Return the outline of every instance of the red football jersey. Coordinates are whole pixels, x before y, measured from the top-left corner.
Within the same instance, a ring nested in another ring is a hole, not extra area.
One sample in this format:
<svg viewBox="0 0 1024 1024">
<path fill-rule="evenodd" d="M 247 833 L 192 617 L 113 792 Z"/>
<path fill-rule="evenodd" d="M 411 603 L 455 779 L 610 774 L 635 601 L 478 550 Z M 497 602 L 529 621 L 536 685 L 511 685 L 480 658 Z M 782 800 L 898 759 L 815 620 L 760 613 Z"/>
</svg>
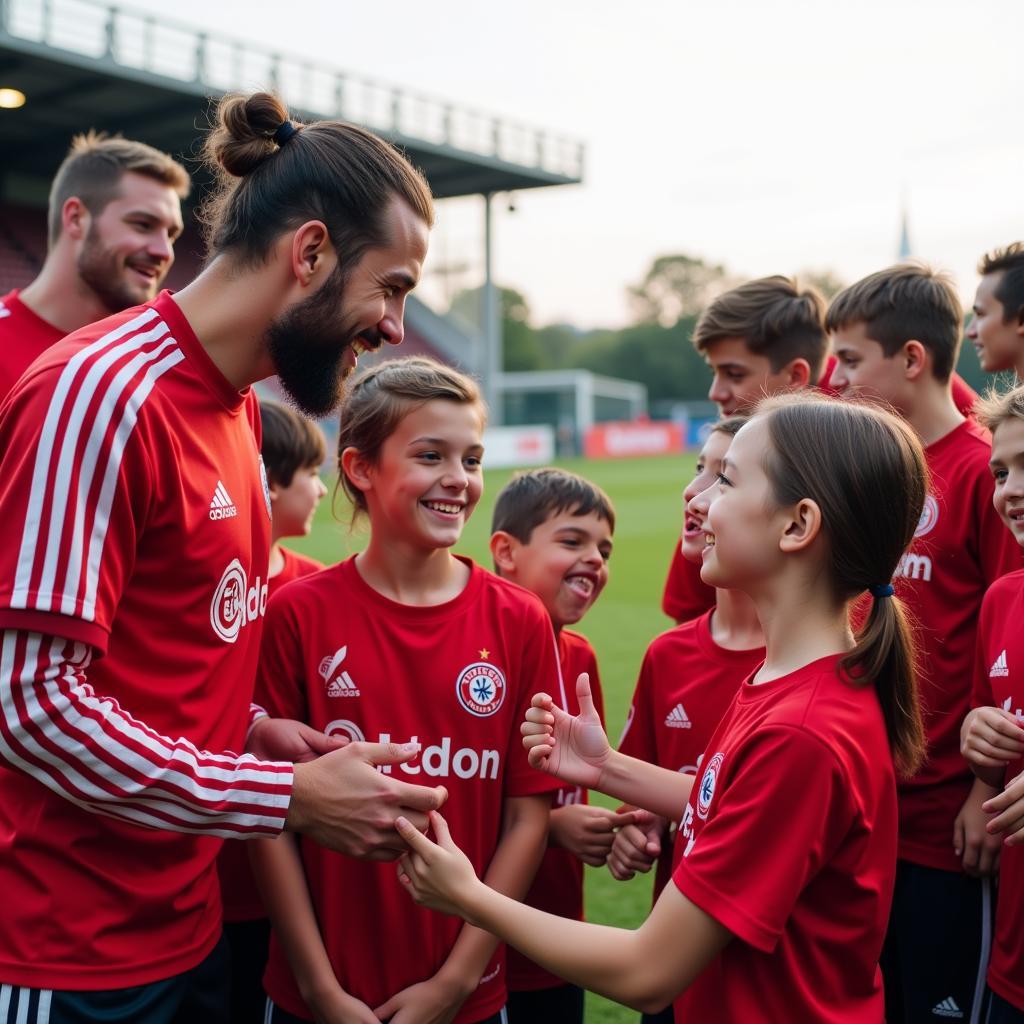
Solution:
<svg viewBox="0 0 1024 1024">
<path fill-rule="evenodd" d="M 576 920 L 583 920 L 583 891 L 584 865 L 574 854 L 562 848 L 549 846 L 529 892 L 522 902 L 549 913 Z M 588 672 L 596 708 L 604 723 L 604 708 L 596 657 L 588 639 L 563 627 L 558 636 L 559 661 L 567 702 L 565 710 L 574 715 L 580 714 L 575 689 L 576 678 L 583 672 Z M 510 991 L 531 991 L 562 985 L 565 981 L 524 957 L 516 949 L 508 948 L 507 953 L 508 987 Z M 572 804 L 588 803 L 588 791 L 583 787 L 561 784 L 552 796 L 552 810 Z"/>
<path fill-rule="evenodd" d="M 993 584 L 985 596 L 980 613 L 973 699 L 974 706 L 1000 707 L 1016 715 L 1019 725 L 1024 721 L 1024 633 L 1021 628 L 1024 623 L 1024 571 L 1017 571 L 1003 577 Z M 1024 847 L 1003 845 L 1001 853 L 994 942 L 989 964 L 988 983 L 993 990 L 1019 1010 L 1024 1011 L 1024 931 L 1021 927 L 1021 908 L 1024 903 Z M 1006 784 L 1020 774 L 1024 761 L 1018 760 L 1007 765 L 1005 777 Z"/>
<path fill-rule="evenodd" d="M 881 708 L 873 687 L 857 687 L 842 679 L 835 654 L 785 676 L 756 686 L 747 681 L 711 739 L 680 827 L 683 855 L 672 878 L 683 894 L 733 933 L 734 938 L 676 1002 L 677 1020 L 764 1022 L 883 1022 L 884 1000 L 878 961 L 887 925 L 896 870 L 897 816 L 894 769 Z"/>
<path fill-rule="evenodd" d="M 262 919 L 267 916 L 251 869 L 249 856 L 245 841 L 226 840 L 217 861 L 224 921 L 228 923 Z M 282 570 L 268 580 L 268 600 L 286 583 L 318 571 L 325 567 L 322 563 L 280 545 L 280 550 L 285 560 Z"/>
<path fill-rule="evenodd" d="M 765 660 L 764 648 L 737 651 L 718 646 L 711 634 L 712 609 L 696 619 L 662 633 L 651 642 L 644 657 L 619 748 L 622 753 L 674 771 L 695 775 L 701 764 L 706 745 L 746 678 Z M 654 902 L 668 881 L 682 850 L 673 851 L 672 836 L 668 836 L 657 865 L 653 894 Z"/>
<path fill-rule="evenodd" d="M 17 289 L 0 298 L 0 404 L 30 364 L 47 349 L 64 337 L 65 332 L 41 318 L 22 301 Z"/>
<path fill-rule="evenodd" d="M 145 984 L 192 968 L 213 948 L 222 927 L 215 863 L 222 836 L 275 835 L 284 826 L 293 768 L 227 752 L 243 750 L 257 661 L 270 539 L 269 502 L 259 456 L 259 412 L 254 393 L 241 394 L 219 373 L 167 292 L 154 301 L 78 331 L 44 353 L 10 393 L 0 414 L 0 513 L 9 541 L 0 548 L 0 628 L 6 632 L 0 684 L 11 697 L 0 720 L 0 753 L 9 767 L 0 770 L 0 977 L 13 984 L 62 989 L 103 989 Z"/>
<path fill-rule="evenodd" d="M 930 489 L 914 541 L 900 562 L 893 583 L 919 626 L 920 666 L 919 689 L 928 745 L 926 762 L 913 779 L 900 782 L 900 858 L 934 868 L 961 872 L 962 862 L 954 853 L 952 843 L 953 823 L 971 788 L 973 778 L 959 751 L 959 728 L 970 706 L 978 614 L 986 588 L 1000 576 L 1022 566 L 1021 552 L 992 506 L 993 482 L 988 462 L 992 448 L 988 431 L 970 419 L 925 450 L 931 477 Z"/>
<path fill-rule="evenodd" d="M 470 580 L 458 598 L 436 607 L 410 607 L 390 601 L 365 583 L 352 559 L 288 585 L 270 606 L 257 686 L 271 713 L 303 720 L 321 730 L 375 742 L 419 740 L 423 751 L 415 762 L 383 770 L 412 782 L 445 785 L 450 795 L 443 811 L 454 838 L 483 875 L 499 840 L 504 798 L 553 792 L 559 784 L 553 777 L 529 768 L 519 729 L 533 693 L 543 690 L 565 701 L 550 618 L 535 595 L 472 564 Z M 459 919 L 417 907 L 398 883 L 394 865 L 356 861 L 302 840 L 305 871 L 327 953 L 342 987 L 373 1008 L 414 982 L 430 979 L 443 964 L 462 927 Z M 455 1020 L 467 1024 L 497 1013 L 506 1001 L 504 954 L 500 948 Z M 274 1002 L 289 1013 L 310 1018 L 276 937 L 272 939 L 264 987 Z"/>
</svg>

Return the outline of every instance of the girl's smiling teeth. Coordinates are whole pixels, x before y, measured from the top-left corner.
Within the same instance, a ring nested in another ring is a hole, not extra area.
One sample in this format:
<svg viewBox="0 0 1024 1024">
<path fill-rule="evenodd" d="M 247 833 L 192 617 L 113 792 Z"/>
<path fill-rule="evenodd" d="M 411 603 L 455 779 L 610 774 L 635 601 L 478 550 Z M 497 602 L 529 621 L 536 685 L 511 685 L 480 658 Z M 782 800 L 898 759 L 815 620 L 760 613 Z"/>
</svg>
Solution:
<svg viewBox="0 0 1024 1024">
<path fill-rule="evenodd" d="M 438 500 L 425 500 L 420 503 L 431 510 L 447 515 L 459 515 L 463 510 L 465 505 L 455 502 L 450 502 Z"/>
</svg>

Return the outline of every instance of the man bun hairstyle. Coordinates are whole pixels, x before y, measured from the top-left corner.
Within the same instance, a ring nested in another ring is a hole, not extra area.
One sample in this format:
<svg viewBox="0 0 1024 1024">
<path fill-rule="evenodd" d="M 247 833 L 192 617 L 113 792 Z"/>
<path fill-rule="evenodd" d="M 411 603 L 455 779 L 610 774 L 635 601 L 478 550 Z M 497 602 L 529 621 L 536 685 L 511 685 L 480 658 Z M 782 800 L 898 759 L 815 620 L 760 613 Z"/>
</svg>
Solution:
<svg viewBox="0 0 1024 1024">
<path fill-rule="evenodd" d="M 909 262 L 896 265 L 870 275 L 841 291 L 831 302 L 826 317 L 826 328 L 832 332 L 862 323 L 869 338 L 880 344 L 887 357 L 894 357 L 909 340 L 918 340 L 932 355 L 934 377 L 941 383 L 947 382 L 953 373 L 960 345 L 963 322 L 962 306 L 950 276 L 920 263 Z"/>
<path fill-rule="evenodd" d="M 353 519 L 367 509 L 366 496 L 348 480 L 341 462 L 345 449 L 354 448 L 371 463 L 376 463 L 383 445 L 404 417 L 428 402 L 438 400 L 476 406 L 484 424 L 488 413 L 478 385 L 472 378 L 430 358 L 415 356 L 382 361 L 359 375 L 347 388 L 340 407 L 340 424 L 337 452 L 338 484 L 353 505 Z"/>
<path fill-rule="evenodd" d="M 907 425 L 892 413 L 854 402 L 793 395 L 769 398 L 758 405 L 755 416 L 765 418 L 770 441 L 764 467 L 779 506 L 789 506 L 811 498 L 820 508 L 823 534 L 829 546 L 828 568 L 837 601 L 848 602 L 874 587 L 882 590 L 873 597 L 869 614 L 852 650 L 840 662 L 854 685 L 875 685 L 897 769 L 905 776 L 911 776 L 923 760 L 925 741 L 917 694 L 914 644 L 907 616 L 899 597 L 883 595 L 917 529 L 927 491 L 928 473 L 920 442 Z"/>
<path fill-rule="evenodd" d="M 732 338 L 741 338 L 752 353 L 766 357 L 774 374 L 795 359 L 802 358 L 809 364 L 811 382 L 820 379 L 827 352 L 828 340 L 824 327 L 824 300 L 814 288 L 801 286 L 795 279 L 775 275 L 747 282 L 716 297 L 700 316 L 694 330 L 693 343 L 699 352 L 706 353 L 715 342 Z"/>
<path fill-rule="evenodd" d="M 583 477 L 563 469 L 547 467 L 516 473 L 497 496 L 492 519 L 492 533 L 501 530 L 516 538 L 520 543 L 528 544 L 534 530 L 550 519 L 568 511 L 574 516 L 584 516 L 593 513 L 608 524 L 610 533 L 615 531 L 615 512 L 610 498 L 600 487 Z"/>
<path fill-rule="evenodd" d="M 64 203 L 71 197 L 79 198 L 93 217 L 99 216 L 110 201 L 116 198 L 122 177 L 129 172 L 150 178 L 174 190 L 181 200 L 187 198 L 192 185 L 186 168 L 167 154 L 144 143 L 90 130 L 73 137 L 70 147 L 51 184 L 48 211 L 48 242 L 51 247 L 60 236 Z"/>
<path fill-rule="evenodd" d="M 1004 323 L 1024 324 L 1024 242 L 1018 241 L 985 255 L 980 262 L 978 272 L 983 276 L 999 273 L 1001 277 L 994 291 L 995 298 L 1001 303 L 1004 309 Z"/>
<path fill-rule="evenodd" d="M 251 95 L 231 94 L 219 101 L 215 123 L 205 139 L 202 158 L 215 179 L 215 187 L 200 212 L 210 257 L 228 253 L 245 265 L 258 265 L 266 259 L 273 243 L 281 234 L 311 220 L 323 221 L 343 270 L 357 264 L 367 250 L 388 244 L 384 215 L 394 198 L 404 201 L 430 228 L 434 220 L 433 200 L 426 180 L 395 147 L 363 128 L 333 119 L 303 123 L 291 118 L 281 99 L 271 93 L 258 92 Z M 295 134 L 279 131 L 286 122 L 291 122 Z"/>
</svg>

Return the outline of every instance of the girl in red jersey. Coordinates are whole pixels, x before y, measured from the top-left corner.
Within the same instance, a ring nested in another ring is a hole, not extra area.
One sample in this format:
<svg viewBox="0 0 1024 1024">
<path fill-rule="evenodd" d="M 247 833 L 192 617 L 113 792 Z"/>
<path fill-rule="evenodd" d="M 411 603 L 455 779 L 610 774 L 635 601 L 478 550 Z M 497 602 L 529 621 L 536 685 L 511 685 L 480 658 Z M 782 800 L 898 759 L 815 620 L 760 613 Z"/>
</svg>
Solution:
<svg viewBox="0 0 1024 1024">
<path fill-rule="evenodd" d="M 610 748 L 593 712 L 585 676 L 577 684 L 583 712 L 574 718 L 557 709 L 547 695 L 537 694 L 523 729 L 532 764 L 671 817 L 682 813 L 683 858 L 648 920 L 634 932 L 551 918 L 499 896 L 477 880 L 438 813 L 431 816 L 437 844 L 399 820 L 397 827 L 412 849 L 401 861 L 402 880 L 417 901 L 461 915 L 576 983 L 652 1013 L 683 992 L 676 1019 L 750 1022 L 767 1021 L 882 1022 L 884 1002 L 878 965 L 895 876 L 897 817 L 894 767 L 911 772 L 921 759 L 922 739 L 909 630 L 888 582 L 916 528 L 925 497 L 926 472 L 920 445 L 907 427 L 887 413 L 848 403 L 793 397 L 769 400 L 733 440 L 707 512 L 703 577 L 714 586 L 741 589 L 753 599 L 766 636 L 766 663 L 747 680 L 709 742 L 698 780 L 626 757 Z M 849 631 L 848 604 L 867 589 L 874 599 L 865 627 L 856 640 Z"/>
<path fill-rule="evenodd" d="M 257 692 L 264 707 L 289 713 L 326 733 L 420 744 L 420 758 L 384 771 L 446 786 L 452 827 L 489 884 L 517 900 L 526 893 L 545 847 L 548 811 L 557 780 L 529 766 L 518 729 L 538 682 L 561 686 L 551 622 L 537 597 L 450 553 L 481 494 L 484 408 L 473 380 L 428 359 L 413 358 L 382 363 L 357 380 L 342 403 L 339 443 L 340 484 L 371 525 L 369 545 L 362 554 L 284 587 L 268 607 Z M 390 865 L 354 861 L 309 843 L 286 839 L 261 844 L 254 861 L 274 930 L 264 984 L 270 999 L 266 1019 L 276 1024 L 304 1019 L 349 1024 L 449 1024 L 503 1021 L 506 992 L 502 949 L 489 933 L 409 904 Z"/>
<path fill-rule="evenodd" d="M 726 710 L 730 707 L 744 679 L 764 661 L 764 638 L 753 602 L 739 590 L 717 590 L 714 608 L 655 637 L 646 651 L 619 748 L 621 753 L 692 776 L 698 773 L 706 745 Z M 637 823 L 619 827 L 606 863 L 617 880 L 627 880 L 657 864 L 653 890 L 654 903 L 669 881 L 681 849 L 674 842 L 670 819 L 639 810 Z M 717 479 L 732 439 L 747 419 L 738 415 L 715 423 L 698 457 L 695 476 L 684 492 L 685 512 L 681 551 L 688 561 L 700 568 L 704 547 L 708 489 Z M 660 1014 L 643 1016 L 642 1024 L 672 1024 L 672 1007 Z"/>
<path fill-rule="evenodd" d="M 992 850 L 983 842 L 975 855 L 981 871 L 991 866 L 984 860 L 998 860 L 999 897 L 996 903 L 995 933 L 987 975 L 990 998 L 986 1024 L 1024 1024 L 1024 931 L 1020 926 L 1020 909 L 1024 895 L 1024 850 L 1020 846 L 1024 812 L 1022 794 L 1024 743 L 1024 636 L 1020 631 L 1024 615 L 1024 569 L 1001 576 L 987 591 L 980 610 L 972 703 L 974 708 L 963 721 L 960 750 L 990 798 L 983 806 L 990 814 L 999 813 L 987 826 L 993 839 L 1009 833 L 1011 840 Z M 1024 386 L 1005 395 L 988 397 L 979 404 L 979 420 L 992 432 L 992 469 L 995 480 L 993 504 L 1018 544 L 1024 547 Z"/>
</svg>

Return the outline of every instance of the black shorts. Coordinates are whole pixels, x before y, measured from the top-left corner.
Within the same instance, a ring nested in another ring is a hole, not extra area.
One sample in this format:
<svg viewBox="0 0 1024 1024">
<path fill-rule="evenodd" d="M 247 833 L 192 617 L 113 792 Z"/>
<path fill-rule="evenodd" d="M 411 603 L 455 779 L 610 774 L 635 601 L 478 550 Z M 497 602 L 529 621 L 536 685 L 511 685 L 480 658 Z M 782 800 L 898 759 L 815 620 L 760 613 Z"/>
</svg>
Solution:
<svg viewBox="0 0 1024 1024">
<path fill-rule="evenodd" d="M 674 1024 L 674 1011 L 671 1005 L 657 1014 L 641 1014 L 641 1024 Z"/>
<path fill-rule="evenodd" d="M 963 873 L 935 869 L 901 860 L 897 862 L 897 872 L 892 911 L 881 960 L 886 1000 L 887 1024 L 936 1024 L 943 1020 L 980 1024 L 983 1020 L 987 971 L 994 918 L 993 887 L 990 880 L 973 878 Z"/>
<path fill-rule="evenodd" d="M 229 953 L 223 936 L 211 953 L 195 968 L 171 978 L 143 985 L 100 991 L 40 990 L 3 984 L 0 988 L 0 1024 L 145 1024 L 231 1024 L 229 1005 Z"/>
<path fill-rule="evenodd" d="M 1017 1008 L 990 989 L 988 993 L 989 1004 L 987 1014 L 984 1019 L 986 1024 L 1024 1024 L 1024 1011 Z"/>
<path fill-rule="evenodd" d="M 584 990 L 570 983 L 536 990 L 509 992 L 507 1007 L 509 1024 L 583 1024 L 584 1010 Z"/>
<path fill-rule="evenodd" d="M 292 1015 L 278 1007 L 268 998 L 265 1003 L 265 1012 L 262 1020 L 264 1024 L 310 1024 L 309 1020 Z M 506 1009 L 502 1008 L 498 1013 L 475 1024 L 508 1024 L 509 1020 Z"/>
<path fill-rule="evenodd" d="M 230 994 L 231 1020 L 237 1024 L 258 1024 L 263 1019 L 266 997 L 263 987 L 263 977 L 268 957 L 269 941 L 271 929 L 269 920 L 265 919 L 224 923 L 224 934 L 230 953 Z"/>
</svg>

